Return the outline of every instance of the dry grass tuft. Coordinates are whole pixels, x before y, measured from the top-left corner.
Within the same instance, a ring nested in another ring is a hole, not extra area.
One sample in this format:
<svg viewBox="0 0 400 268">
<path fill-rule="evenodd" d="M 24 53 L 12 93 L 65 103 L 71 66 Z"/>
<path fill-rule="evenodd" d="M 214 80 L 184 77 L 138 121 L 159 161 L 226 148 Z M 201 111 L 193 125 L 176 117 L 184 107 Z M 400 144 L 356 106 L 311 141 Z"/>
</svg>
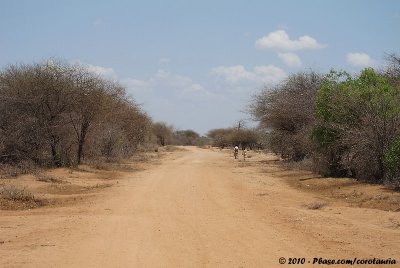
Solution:
<svg viewBox="0 0 400 268">
<path fill-rule="evenodd" d="M 0 186 L 0 198 L 13 201 L 23 201 L 21 202 L 35 200 L 34 195 L 25 189 L 14 185 L 3 185 L 5 186 Z"/>
<path fill-rule="evenodd" d="M 35 177 L 36 177 L 38 181 L 52 183 L 59 183 L 61 184 L 66 183 L 68 182 L 64 181 L 61 179 L 57 177 L 47 175 L 43 174 L 36 174 Z"/>
<path fill-rule="evenodd" d="M 167 145 L 163 147 L 159 147 L 158 150 L 160 152 L 171 152 L 182 151 L 186 151 L 186 149 L 184 149 L 184 148 L 171 145 Z"/>
<path fill-rule="evenodd" d="M 86 186 L 85 188 L 86 190 L 101 189 L 107 188 L 113 186 L 113 184 L 109 183 L 105 183 L 99 184 L 100 183 L 90 186 Z"/>
<path fill-rule="evenodd" d="M 309 171 L 315 171 L 314 163 L 313 163 L 312 159 L 306 158 L 306 159 L 299 161 L 286 161 L 282 162 L 283 166 L 288 169 L 300 170 Z"/>
<path fill-rule="evenodd" d="M 29 191 L 24 188 L 19 187 L 14 185 L 2 185 L 0 188 L 0 209 L 17 209 L 36 208 L 42 206 L 46 204 L 45 200 L 38 199 Z"/>
<path fill-rule="evenodd" d="M 23 162 L 19 163 L 16 165 L 4 164 L 0 164 L 0 178 L 14 178 L 20 175 L 31 173 L 35 171 L 37 167 L 32 163 L 28 161 Z"/>
<path fill-rule="evenodd" d="M 320 209 L 328 205 L 324 202 L 320 202 L 316 201 L 317 202 L 313 202 L 306 204 L 304 204 L 304 207 L 308 208 L 306 209 L 316 210 Z"/>
</svg>

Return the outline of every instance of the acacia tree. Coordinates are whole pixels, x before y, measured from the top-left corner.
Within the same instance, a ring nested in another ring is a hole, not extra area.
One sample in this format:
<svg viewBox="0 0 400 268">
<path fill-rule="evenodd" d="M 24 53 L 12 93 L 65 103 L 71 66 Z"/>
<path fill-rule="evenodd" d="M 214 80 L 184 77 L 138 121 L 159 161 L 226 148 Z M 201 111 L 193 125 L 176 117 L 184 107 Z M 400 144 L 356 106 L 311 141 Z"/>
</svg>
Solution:
<svg viewBox="0 0 400 268">
<path fill-rule="evenodd" d="M 105 81 L 93 73 L 90 72 L 82 66 L 76 65 L 72 67 L 71 81 L 76 91 L 76 95 L 73 104 L 73 108 L 69 114 L 70 122 L 74 130 L 77 142 L 77 164 L 80 164 L 84 153 L 84 148 L 87 136 L 93 124 L 96 124 L 103 116 L 106 111 L 105 102 L 106 104 L 107 94 L 105 88 Z"/>
<path fill-rule="evenodd" d="M 212 141 L 212 146 L 217 146 L 221 148 L 228 146 L 236 146 L 234 145 L 240 146 L 243 148 L 248 148 L 253 149 L 260 141 L 260 134 L 258 130 L 254 129 L 244 128 L 242 124 L 240 128 L 231 128 L 213 129 L 209 131 L 207 135 Z"/>
<path fill-rule="evenodd" d="M 234 130 L 231 128 L 221 128 L 217 129 L 213 129 L 209 131 L 208 130 L 207 137 L 209 137 L 212 141 L 212 146 L 214 146 L 219 147 L 223 149 L 225 147 L 229 145 L 229 134 Z"/>
<path fill-rule="evenodd" d="M 103 81 L 101 94 L 97 96 L 101 101 L 95 115 L 89 136 L 89 141 L 91 149 L 91 154 L 95 155 L 104 156 L 108 158 L 116 156 L 127 156 L 132 155 L 139 144 L 143 142 L 150 131 L 151 127 L 151 120 L 129 96 L 127 96 L 125 89 L 118 82 Z"/>
<path fill-rule="evenodd" d="M 387 172 L 385 176 L 386 183 L 395 187 L 400 188 L 400 134 L 399 134 L 385 152 L 384 161 Z M 390 54 L 387 59 L 388 61 L 388 66 L 381 72 L 388 80 L 393 88 L 395 88 L 400 92 L 400 57 L 395 54 Z M 400 98 L 396 98 L 397 103 L 396 106 L 400 108 Z"/>
<path fill-rule="evenodd" d="M 151 121 L 149 117 L 144 113 L 140 109 L 134 102 L 126 98 L 122 103 L 118 104 L 118 108 L 116 108 L 119 112 L 114 119 L 118 120 L 119 129 L 122 135 L 121 150 L 122 155 L 130 155 L 136 149 L 138 145 L 144 142 L 145 138 L 151 130 Z"/>
<path fill-rule="evenodd" d="M 67 148 L 71 145 L 69 140 L 65 138 L 67 131 L 67 122 L 64 115 L 72 108 L 71 104 L 75 93 L 68 80 L 68 68 L 63 64 L 50 61 L 44 64 L 24 65 L 17 65 L 11 66 L 2 72 L 1 79 L 2 96 L 8 101 L 8 105 L 12 106 L 11 115 L 18 124 L 17 139 L 22 139 L 25 147 L 29 143 L 38 150 L 41 145 L 46 144 L 50 149 L 53 164 L 59 166 L 62 164 L 62 154 L 66 152 L 61 150 L 62 145 Z M 15 153 L 30 154 L 23 148 L 19 147 Z M 24 125 L 23 121 L 29 125 Z M 15 142 L 11 140 L 11 145 Z"/>
<path fill-rule="evenodd" d="M 252 149 L 257 146 L 258 142 L 259 144 L 260 138 L 259 131 L 255 129 L 241 128 L 239 129 L 232 129 L 228 136 L 228 140 L 231 145 L 237 145 L 243 148 L 247 148 Z"/>
<path fill-rule="evenodd" d="M 119 153 L 126 155 L 143 140 L 144 134 L 149 127 L 149 118 L 126 94 L 125 88 L 115 82 L 108 81 L 92 73 L 84 66 L 72 65 L 52 60 L 47 62 L 38 64 L 9 66 L 0 72 L 0 112 L 2 112 L 0 119 L 0 161 L 14 163 L 25 159 L 29 159 L 40 165 L 50 164 L 57 166 L 80 163 L 84 155 L 86 146 L 89 142 L 91 156 L 101 155 L 101 134 L 107 131 L 119 145 Z"/>
<path fill-rule="evenodd" d="M 200 141 L 200 135 L 196 132 L 192 130 L 179 130 L 174 133 L 174 139 L 176 144 L 183 145 L 198 145 Z"/>
<path fill-rule="evenodd" d="M 258 121 L 261 129 L 268 133 L 268 138 L 267 143 L 272 151 L 279 154 L 285 159 L 298 161 L 310 156 L 312 152 L 311 134 L 313 126 L 315 122 L 315 111 L 316 95 L 322 81 L 322 76 L 312 71 L 311 72 L 294 74 L 290 76 L 279 84 L 272 88 L 267 87 L 258 94 L 254 96 L 252 102 L 249 107 L 249 112 L 252 116 L 254 120 Z"/>
<path fill-rule="evenodd" d="M 172 126 L 168 126 L 165 122 L 157 122 L 153 124 L 152 129 L 152 133 L 156 136 L 158 144 L 162 146 L 165 146 L 168 140 L 172 137 L 173 131 L 173 130 Z"/>
</svg>

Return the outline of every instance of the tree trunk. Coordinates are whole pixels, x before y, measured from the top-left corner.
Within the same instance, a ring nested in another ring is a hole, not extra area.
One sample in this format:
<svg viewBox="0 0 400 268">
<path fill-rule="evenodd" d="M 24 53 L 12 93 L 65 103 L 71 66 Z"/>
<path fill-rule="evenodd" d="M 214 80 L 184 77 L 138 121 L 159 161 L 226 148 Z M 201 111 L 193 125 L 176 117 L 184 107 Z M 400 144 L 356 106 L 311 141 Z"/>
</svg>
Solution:
<svg viewBox="0 0 400 268">
<path fill-rule="evenodd" d="M 62 166 L 61 165 L 61 162 L 59 156 L 57 152 L 56 145 L 55 143 L 51 143 L 51 150 L 53 162 L 53 166 L 54 165 L 58 167 Z"/>
<path fill-rule="evenodd" d="M 84 150 L 85 139 L 89 128 L 89 124 L 88 122 L 84 122 L 81 127 L 81 131 L 79 137 L 78 145 L 77 160 L 77 165 L 81 164 L 81 162 Z"/>
</svg>

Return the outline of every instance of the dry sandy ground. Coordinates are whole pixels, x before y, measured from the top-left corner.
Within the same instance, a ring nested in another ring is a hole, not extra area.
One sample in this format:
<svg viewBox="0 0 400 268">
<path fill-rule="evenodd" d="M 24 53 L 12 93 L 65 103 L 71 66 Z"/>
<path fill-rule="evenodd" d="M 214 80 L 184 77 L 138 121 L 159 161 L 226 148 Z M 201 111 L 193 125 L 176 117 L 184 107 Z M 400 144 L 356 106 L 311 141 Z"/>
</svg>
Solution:
<svg viewBox="0 0 400 268">
<path fill-rule="evenodd" d="M 400 213 L 368 208 L 351 207 L 348 203 L 317 192 L 300 190 L 293 186 L 300 180 L 292 173 L 285 177 L 286 172 L 277 166 L 273 158 L 253 153 L 247 162 L 235 160 L 225 151 L 193 148 L 183 151 L 171 153 L 159 164 L 142 171 L 126 173 L 113 186 L 103 189 L 93 197 L 66 207 L 46 207 L 21 211 L 0 211 L 0 267 L 323 267 L 327 265 L 312 265 L 313 258 L 391 258 L 397 260 L 397 264 L 384 267 L 400 267 Z M 304 265 L 279 265 L 279 257 L 307 259 Z M 378 265 L 358 265 L 362 267 L 382 267 Z M 332 266 L 327 267 L 350 267 L 350 265 Z M 296 182 L 290 182 L 290 178 L 294 178 Z M 299 181 L 306 183 L 308 178 Z"/>
</svg>

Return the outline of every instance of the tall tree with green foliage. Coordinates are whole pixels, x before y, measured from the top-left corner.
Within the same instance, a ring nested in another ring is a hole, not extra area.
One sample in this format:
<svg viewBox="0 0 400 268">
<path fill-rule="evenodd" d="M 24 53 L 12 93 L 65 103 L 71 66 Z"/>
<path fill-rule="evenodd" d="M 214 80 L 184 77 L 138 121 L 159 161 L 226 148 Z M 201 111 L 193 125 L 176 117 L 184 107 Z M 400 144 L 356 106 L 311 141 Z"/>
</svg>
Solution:
<svg viewBox="0 0 400 268">
<path fill-rule="evenodd" d="M 318 123 L 314 129 L 313 136 L 317 145 L 322 167 L 325 167 L 325 174 L 337 176 L 349 175 L 372 182 L 380 182 L 384 179 L 387 172 L 384 161 L 385 152 L 399 135 L 400 112 L 398 103 L 400 95 L 399 88 L 393 87 L 386 77 L 376 73 L 371 67 L 363 70 L 359 76 L 355 78 L 344 72 L 337 72 L 333 71 L 326 76 L 318 94 L 316 115 Z"/>
</svg>

